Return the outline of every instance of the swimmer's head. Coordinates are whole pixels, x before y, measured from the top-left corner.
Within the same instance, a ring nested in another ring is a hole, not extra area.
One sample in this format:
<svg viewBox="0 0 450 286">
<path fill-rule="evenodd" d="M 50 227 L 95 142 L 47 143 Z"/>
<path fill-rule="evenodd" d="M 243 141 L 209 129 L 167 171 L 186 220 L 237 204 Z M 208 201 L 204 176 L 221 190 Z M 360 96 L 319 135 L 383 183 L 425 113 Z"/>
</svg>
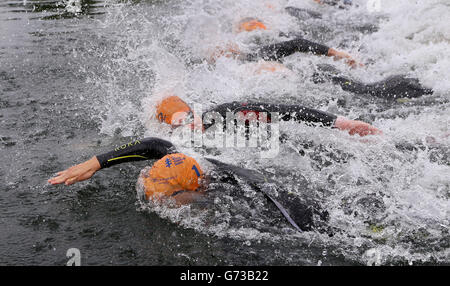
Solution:
<svg viewBox="0 0 450 286">
<path fill-rule="evenodd" d="M 192 129 L 202 129 L 202 123 L 201 118 L 197 116 L 185 102 L 177 96 L 173 95 L 165 98 L 159 102 L 156 108 L 156 117 L 161 123 L 165 123 L 169 124 L 173 127 L 178 127 L 183 125 L 190 124 Z"/>
<path fill-rule="evenodd" d="M 266 30 L 267 28 L 261 20 L 254 18 L 250 17 L 242 19 L 239 23 L 238 23 L 236 31 L 238 33 L 245 31 L 250 32 L 250 31 L 259 30 Z"/>
<path fill-rule="evenodd" d="M 204 173 L 195 159 L 180 153 L 166 155 L 156 162 L 149 171 L 143 174 L 143 180 L 145 191 L 146 199 L 164 197 L 173 197 L 182 192 L 190 191 L 194 192 L 199 190 Z"/>
<path fill-rule="evenodd" d="M 162 123 L 164 122 L 173 126 L 177 126 L 181 125 L 184 119 L 189 116 L 190 113 L 192 113 L 190 107 L 182 100 L 177 96 L 172 95 L 163 99 L 161 102 L 159 102 L 156 108 L 156 115 L 158 120 Z"/>
</svg>

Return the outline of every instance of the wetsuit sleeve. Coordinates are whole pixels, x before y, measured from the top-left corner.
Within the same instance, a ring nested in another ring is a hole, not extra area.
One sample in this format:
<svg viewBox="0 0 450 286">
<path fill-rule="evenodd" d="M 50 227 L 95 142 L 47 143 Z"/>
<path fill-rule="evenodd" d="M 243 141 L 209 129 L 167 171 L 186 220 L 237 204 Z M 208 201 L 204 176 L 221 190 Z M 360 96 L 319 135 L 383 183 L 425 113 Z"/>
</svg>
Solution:
<svg viewBox="0 0 450 286">
<path fill-rule="evenodd" d="M 320 123 L 326 126 L 330 127 L 334 126 L 335 121 L 338 117 L 336 115 L 323 111 L 302 106 L 298 105 L 276 105 L 273 107 L 268 107 L 275 110 L 277 109 L 280 114 L 280 120 L 286 121 L 293 120 L 297 122 L 316 123 Z"/>
<path fill-rule="evenodd" d="M 106 168 L 118 164 L 127 162 L 136 161 L 155 159 L 159 159 L 163 157 L 168 154 L 176 152 L 175 148 L 172 143 L 158 138 L 149 137 L 141 140 L 137 140 L 124 145 L 120 146 L 109 152 L 96 156 L 100 164 L 101 168 Z"/>
<path fill-rule="evenodd" d="M 252 61 L 256 60 L 259 58 L 266 60 L 278 60 L 282 58 L 293 54 L 297 52 L 301 52 L 306 53 L 310 52 L 316 55 L 328 55 L 329 47 L 324 45 L 312 42 L 302 38 L 298 38 L 292 40 L 274 44 L 264 46 L 260 48 L 257 52 L 253 53 L 247 54 L 246 59 Z"/>
<path fill-rule="evenodd" d="M 327 112 L 298 105 L 271 104 L 265 103 L 247 103 L 233 102 L 220 105 L 210 111 L 219 112 L 225 119 L 227 111 L 234 113 L 241 112 L 245 113 L 252 112 L 257 113 L 261 112 L 272 113 L 278 113 L 280 120 L 285 121 L 293 120 L 297 122 L 312 123 L 320 123 L 325 126 L 333 127 L 337 116 Z"/>
</svg>

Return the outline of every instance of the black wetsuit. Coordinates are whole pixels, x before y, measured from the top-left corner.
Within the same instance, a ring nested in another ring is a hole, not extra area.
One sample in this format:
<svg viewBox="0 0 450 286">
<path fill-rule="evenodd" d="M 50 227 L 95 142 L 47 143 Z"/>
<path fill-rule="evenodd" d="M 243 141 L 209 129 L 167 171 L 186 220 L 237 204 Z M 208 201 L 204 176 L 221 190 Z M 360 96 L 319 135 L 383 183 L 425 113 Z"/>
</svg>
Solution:
<svg viewBox="0 0 450 286">
<path fill-rule="evenodd" d="M 300 231 L 305 231 L 315 229 L 328 219 L 328 213 L 320 208 L 319 204 L 313 201 L 304 200 L 295 195 L 284 190 L 279 184 L 275 187 L 278 194 L 276 198 L 266 189 L 271 187 L 266 185 L 269 183 L 277 183 L 259 172 L 223 163 L 216 160 L 207 158 L 215 167 L 216 171 L 222 175 L 230 175 L 238 177 L 252 188 L 261 192 L 277 207 L 292 226 Z M 127 162 L 159 159 L 168 154 L 177 153 L 176 148 L 168 141 L 157 138 L 150 137 L 125 144 L 116 148 L 109 152 L 96 156 L 102 169 L 118 164 Z M 226 180 L 226 176 L 214 176 L 209 179 L 209 183 L 221 183 L 222 180 Z"/>
<path fill-rule="evenodd" d="M 97 156 L 97 158 L 100 164 L 101 168 L 106 168 L 118 164 L 135 161 L 160 159 L 161 158 L 168 154 L 177 153 L 176 149 L 173 144 L 165 140 L 151 137 L 140 140 L 138 140 L 120 146 L 111 151 Z"/>
<path fill-rule="evenodd" d="M 260 48 L 255 52 L 246 54 L 243 59 L 250 61 L 254 61 L 260 59 L 271 61 L 276 61 L 280 60 L 285 57 L 293 54 L 297 52 L 310 53 L 317 55 L 327 55 L 330 48 L 324 45 L 317 43 L 312 42 L 302 38 L 298 38 L 286 41 L 274 44 L 266 45 Z"/>
<path fill-rule="evenodd" d="M 402 75 L 391 76 L 381 81 L 370 84 L 365 84 L 361 82 L 342 75 L 337 69 L 330 65 L 318 65 L 318 71 L 313 76 L 313 81 L 316 83 L 321 83 L 327 80 L 339 85 L 343 90 L 359 94 L 366 94 L 386 99 L 392 100 L 400 98 L 411 98 L 420 97 L 420 96 L 433 93 L 432 89 L 426 88 L 421 85 L 418 79 L 412 78 Z"/>
<path fill-rule="evenodd" d="M 209 112 L 216 112 L 222 116 L 225 120 L 227 113 L 237 114 L 235 113 L 241 112 L 245 115 L 249 113 L 254 113 L 259 118 L 262 112 L 266 114 L 267 122 L 271 121 L 271 113 L 278 113 L 278 119 L 284 121 L 294 120 L 295 122 L 299 122 L 320 124 L 327 127 L 333 127 L 337 116 L 330 113 L 298 105 L 273 104 L 257 102 L 248 103 L 234 102 L 219 105 L 208 111 Z M 206 129 L 213 125 L 204 123 L 204 128 Z M 203 117 L 205 117 L 204 113 Z"/>
<path fill-rule="evenodd" d="M 403 97 L 412 98 L 434 93 L 431 89 L 424 87 L 420 84 L 418 79 L 413 78 L 403 75 L 392 76 L 378 82 L 370 84 L 366 84 L 344 76 L 332 66 L 328 65 L 318 65 L 319 72 L 314 74 L 313 78 L 315 83 L 320 83 L 326 80 L 330 80 L 335 84 L 340 85 L 342 89 L 358 94 L 366 94 L 388 99 L 405 98 Z M 297 52 L 310 53 L 317 55 L 328 55 L 329 47 L 300 38 L 295 39 L 273 44 L 263 46 L 255 52 L 244 55 L 242 59 L 250 61 L 254 61 L 261 59 L 272 61 L 278 61 L 285 57 L 293 54 Z"/>
<path fill-rule="evenodd" d="M 267 116 L 267 122 L 271 121 L 271 112 L 278 112 L 279 119 L 283 121 L 293 120 L 299 122 L 318 124 L 328 127 L 333 127 L 337 116 L 327 112 L 309 108 L 299 105 L 272 104 L 266 103 L 252 103 L 232 102 L 218 105 L 207 112 L 217 112 L 224 120 L 228 113 L 236 114 L 239 112 L 246 114 L 251 112 L 255 113 L 258 117 L 264 112 Z M 168 154 L 176 152 L 173 146 L 170 142 L 160 139 L 152 138 L 151 142 L 146 142 L 136 141 L 118 147 L 108 153 L 98 156 L 98 158 L 102 168 L 108 167 L 120 163 L 124 162 L 154 159 L 158 159 Z M 204 124 L 205 129 L 211 127 L 214 123 Z M 206 112 L 203 116 L 205 119 Z"/>
</svg>

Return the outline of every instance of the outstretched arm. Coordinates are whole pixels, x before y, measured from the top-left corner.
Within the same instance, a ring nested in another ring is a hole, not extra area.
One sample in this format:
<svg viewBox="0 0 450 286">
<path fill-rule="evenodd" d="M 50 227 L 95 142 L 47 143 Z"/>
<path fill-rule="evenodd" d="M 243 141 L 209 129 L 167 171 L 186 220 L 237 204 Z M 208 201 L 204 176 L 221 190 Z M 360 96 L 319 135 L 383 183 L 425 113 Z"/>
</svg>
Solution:
<svg viewBox="0 0 450 286">
<path fill-rule="evenodd" d="M 297 122 L 312 123 L 319 123 L 325 126 L 332 127 L 337 117 L 333 114 L 299 105 L 276 104 L 260 102 L 252 102 L 248 103 L 244 102 L 238 102 L 233 102 L 219 105 L 209 111 L 219 113 L 224 118 L 226 118 L 228 112 L 235 113 L 241 112 L 244 116 L 249 113 L 256 113 L 258 120 L 264 120 L 263 117 L 259 117 L 260 113 L 267 113 L 266 116 L 270 117 L 272 112 L 278 115 L 279 120 L 286 121 L 293 120 Z"/>
<path fill-rule="evenodd" d="M 248 54 L 245 56 L 246 60 L 255 60 L 261 58 L 265 60 L 279 60 L 284 57 L 291 55 L 297 52 L 301 52 L 306 53 L 308 52 L 319 55 L 327 55 L 328 53 L 329 47 L 316 43 L 307 40 L 302 38 L 298 38 L 291 40 L 282 42 L 263 46 L 253 53 Z"/>
<path fill-rule="evenodd" d="M 361 121 L 353 120 L 348 119 L 342 116 L 337 116 L 333 114 L 326 112 L 318 110 L 300 106 L 293 105 L 295 106 L 286 106 L 285 109 L 288 112 L 282 113 L 282 120 L 284 116 L 288 121 L 291 117 L 295 119 L 293 120 L 299 121 L 315 123 L 320 123 L 326 126 L 336 128 L 343 131 L 347 131 L 351 135 L 357 134 L 361 136 L 374 135 L 379 135 L 383 133 L 380 130 L 369 124 Z"/>
<path fill-rule="evenodd" d="M 245 60 L 255 60 L 259 58 L 266 60 L 273 61 L 279 60 L 284 57 L 291 55 L 297 52 L 307 53 L 311 53 L 317 55 L 324 55 L 338 59 L 345 59 L 350 66 L 354 67 L 358 66 L 357 65 L 356 61 L 348 54 L 344 52 L 338 51 L 325 45 L 309 41 L 305 39 L 301 38 L 297 38 L 292 40 L 286 41 L 279 43 L 268 45 L 262 47 L 256 52 L 245 55 Z"/>
<path fill-rule="evenodd" d="M 333 127 L 343 131 L 347 131 L 351 135 L 357 134 L 361 136 L 374 135 L 378 135 L 383 133 L 378 129 L 365 122 L 355 120 L 351 120 L 341 116 L 337 116 L 333 114 L 319 110 L 314 109 L 305 107 L 298 105 L 279 105 L 281 120 L 290 120 L 291 118 L 298 122 L 315 123 L 320 123 L 324 126 Z"/>
<path fill-rule="evenodd" d="M 352 135 L 357 134 L 361 136 L 382 134 L 381 131 L 367 123 L 360 121 L 352 120 L 323 111 L 298 105 L 273 104 L 260 102 L 254 103 L 247 103 L 233 102 L 220 105 L 210 111 L 218 112 L 225 118 L 228 112 L 236 113 L 241 111 L 244 115 L 252 112 L 258 115 L 262 112 L 269 113 L 277 113 L 280 120 L 285 121 L 293 120 L 297 122 L 320 124 L 326 127 L 333 127 L 348 132 Z"/>
<path fill-rule="evenodd" d="M 118 147 L 111 151 L 94 157 L 80 164 L 71 167 L 63 171 L 57 173 L 57 176 L 48 180 L 51 185 L 65 183 L 65 185 L 70 185 L 91 178 L 98 170 L 118 164 L 127 162 L 154 159 L 159 159 L 168 154 L 176 152 L 175 148 L 170 142 L 157 138 L 151 137 L 129 143 Z"/>
</svg>

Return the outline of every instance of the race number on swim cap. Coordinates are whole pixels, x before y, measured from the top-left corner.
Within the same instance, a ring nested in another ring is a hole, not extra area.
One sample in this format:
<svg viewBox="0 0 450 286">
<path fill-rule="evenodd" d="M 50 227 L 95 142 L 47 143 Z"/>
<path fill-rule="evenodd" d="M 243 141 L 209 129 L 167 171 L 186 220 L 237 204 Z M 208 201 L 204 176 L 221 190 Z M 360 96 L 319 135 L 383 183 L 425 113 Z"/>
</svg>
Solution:
<svg viewBox="0 0 450 286">
<path fill-rule="evenodd" d="M 191 110 L 187 104 L 177 96 L 171 96 L 164 99 L 157 105 L 156 109 L 156 113 L 157 117 L 160 122 L 165 122 L 169 124 L 172 124 L 173 115 L 179 112 L 189 113 Z"/>
<path fill-rule="evenodd" d="M 146 198 L 152 197 L 156 195 L 170 196 L 179 191 L 196 191 L 199 187 L 199 178 L 202 177 L 203 173 L 198 163 L 193 158 L 180 153 L 170 154 L 165 156 L 154 164 L 148 173 L 144 174 L 143 176 Z"/>
</svg>

